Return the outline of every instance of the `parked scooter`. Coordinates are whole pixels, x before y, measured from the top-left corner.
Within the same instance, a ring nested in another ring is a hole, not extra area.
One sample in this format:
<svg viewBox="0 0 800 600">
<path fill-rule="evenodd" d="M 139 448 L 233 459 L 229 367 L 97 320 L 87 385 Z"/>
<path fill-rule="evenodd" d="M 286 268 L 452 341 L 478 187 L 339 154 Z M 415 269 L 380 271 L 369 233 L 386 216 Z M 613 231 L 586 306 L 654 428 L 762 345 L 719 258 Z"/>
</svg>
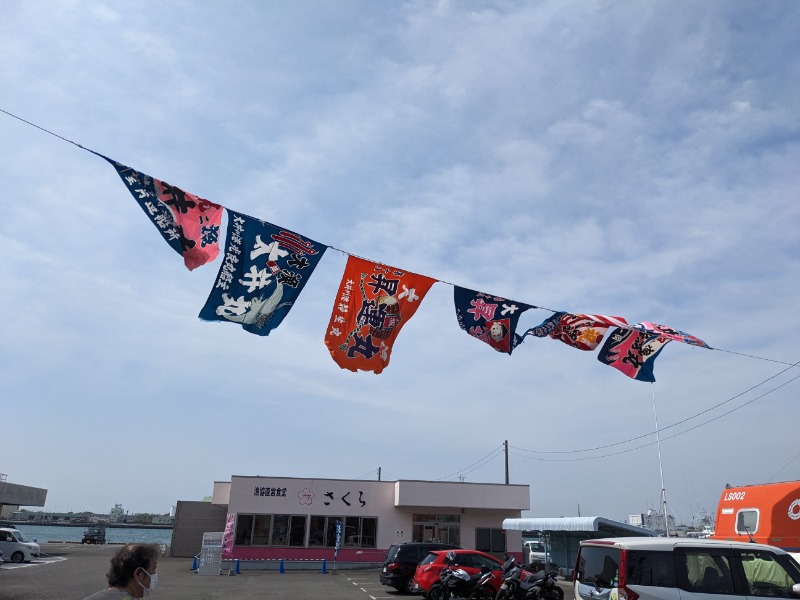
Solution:
<svg viewBox="0 0 800 600">
<path fill-rule="evenodd" d="M 513 557 L 508 557 L 503 566 L 503 581 L 494 600 L 564 600 L 564 592 L 556 583 L 557 571 L 542 571 L 536 574 L 531 574 L 523 570 L 521 566 L 517 565 Z"/>
<path fill-rule="evenodd" d="M 493 571 L 485 567 L 478 573 L 471 575 L 464 570 L 454 564 L 456 558 L 454 553 L 449 552 L 446 557 L 446 565 L 439 574 L 440 582 L 431 587 L 427 595 L 427 600 L 494 600 L 494 589 L 489 582 L 493 576 Z"/>
</svg>

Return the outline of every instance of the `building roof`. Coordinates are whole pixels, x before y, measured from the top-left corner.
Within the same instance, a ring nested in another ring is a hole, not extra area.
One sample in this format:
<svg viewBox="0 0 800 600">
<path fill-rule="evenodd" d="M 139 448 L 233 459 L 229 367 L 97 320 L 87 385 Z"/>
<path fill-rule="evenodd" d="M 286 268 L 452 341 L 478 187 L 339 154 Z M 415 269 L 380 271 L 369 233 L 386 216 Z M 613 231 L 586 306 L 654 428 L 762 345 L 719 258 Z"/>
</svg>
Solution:
<svg viewBox="0 0 800 600">
<path fill-rule="evenodd" d="M 616 536 L 626 535 L 651 537 L 657 534 L 652 530 L 597 516 L 592 517 L 529 518 L 508 518 L 503 520 L 503 529 L 529 531 L 591 532 L 609 532 Z"/>
</svg>

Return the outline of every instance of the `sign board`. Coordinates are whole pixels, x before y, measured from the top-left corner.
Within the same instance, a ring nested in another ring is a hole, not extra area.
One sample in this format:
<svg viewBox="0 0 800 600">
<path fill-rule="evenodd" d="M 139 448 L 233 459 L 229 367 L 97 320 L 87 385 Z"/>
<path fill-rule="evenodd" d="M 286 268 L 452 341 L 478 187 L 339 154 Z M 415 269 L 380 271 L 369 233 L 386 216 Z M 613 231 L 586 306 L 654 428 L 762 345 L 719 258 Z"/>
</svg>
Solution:
<svg viewBox="0 0 800 600">
<path fill-rule="evenodd" d="M 198 570 L 198 574 L 203 575 L 221 575 L 221 559 L 222 545 L 224 532 L 204 532 L 203 537 Z"/>
</svg>

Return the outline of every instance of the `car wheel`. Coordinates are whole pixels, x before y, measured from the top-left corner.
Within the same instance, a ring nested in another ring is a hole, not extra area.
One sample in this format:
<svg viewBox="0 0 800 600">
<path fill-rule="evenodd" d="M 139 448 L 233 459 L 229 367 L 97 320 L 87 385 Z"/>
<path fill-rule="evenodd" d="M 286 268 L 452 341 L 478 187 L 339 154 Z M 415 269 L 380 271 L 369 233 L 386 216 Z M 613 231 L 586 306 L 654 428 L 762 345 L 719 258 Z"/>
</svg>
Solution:
<svg viewBox="0 0 800 600">
<path fill-rule="evenodd" d="M 413 577 L 407 580 L 405 585 L 402 591 L 404 593 L 412 594 L 416 592 L 416 585 L 414 581 Z"/>
<path fill-rule="evenodd" d="M 24 554 L 19 551 L 15 551 L 11 556 L 11 561 L 14 563 L 19 563 L 23 562 L 24 558 Z"/>
</svg>

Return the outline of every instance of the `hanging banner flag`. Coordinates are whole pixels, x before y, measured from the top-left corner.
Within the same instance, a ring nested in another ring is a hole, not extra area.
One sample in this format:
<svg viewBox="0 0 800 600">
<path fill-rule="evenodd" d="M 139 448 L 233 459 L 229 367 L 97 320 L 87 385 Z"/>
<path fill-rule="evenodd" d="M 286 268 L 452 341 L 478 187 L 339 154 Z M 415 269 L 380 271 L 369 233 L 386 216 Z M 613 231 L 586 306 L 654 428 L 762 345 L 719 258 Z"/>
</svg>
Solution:
<svg viewBox="0 0 800 600">
<path fill-rule="evenodd" d="M 696 337 L 679 330 L 673 329 L 669 327 L 648 322 L 641 322 L 634 326 L 634 329 L 640 330 L 648 333 L 660 335 L 676 341 L 682 342 L 691 345 L 706 348 L 710 348 L 705 342 Z"/>
<path fill-rule="evenodd" d="M 235 528 L 235 514 L 228 513 L 226 517 L 226 524 L 223 532 L 221 554 L 222 560 L 229 560 L 233 558 L 234 526 Z"/>
<path fill-rule="evenodd" d="M 654 382 L 653 366 L 655 359 L 669 341 L 666 337 L 629 329 L 616 329 L 608 338 L 598 354 L 599 361 L 617 369 L 629 377 L 641 381 Z"/>
<path fill-rule="evenodd" d="M 574 314 L 563 312 L 556 312 L 549 318 L 539 325 L 526 331 L 523 337 L 529 335 L 537 337 L 544 337 L 548 336 L 578 349 L 588 351 L 594 350 L 602 340 L 607 330 L 613 326 L 619 327 L 628 325 L 624 318 L 616 316 Z"/>
<path fill-rule="evenodd" d="M 112 164 L 134 198 L 148 217 L 158 229 L 163 237 L 174 250 L 183 256 L 186 267 L 191 270 L 214 260 L 219 253 L 219 234 L 223 207 L 121 164 L 102 155 L 98 155 Z"/>
<path fill-rule="evenodd" d="M 510 355 L 515 347 L 522 342 L 522 338 L 516 334 L 516 328 L 519 318 L 524 311 L 536 307 L 464 288 L 454 285 L 454 302 L 456 315 L 460 328 L 472 336 L 484 342 L 499 352 L 503 352 Z"/>
<path fill-rule="evenodd" d="M 240 324 L 248 332 L 265 336 L 278 327 L 293 305 L 326 249 L 324 245 L 272 224 L 227 209 L 228 213 L 227 246 L 215 285 L 198 317 L 207 321 L 227 321 Z"/>
<path fill-rule="evenodd" d="M 342 368 L 354 371 L 361 369 L 379 374 L 389 363 L 392 346 L 402 327 L 414 314 L 425 295 L 436 280 L 430 278 L 352 256 L 349 256 L 339 288 L 324 341 L 334 361 Z"/>
</svg>

